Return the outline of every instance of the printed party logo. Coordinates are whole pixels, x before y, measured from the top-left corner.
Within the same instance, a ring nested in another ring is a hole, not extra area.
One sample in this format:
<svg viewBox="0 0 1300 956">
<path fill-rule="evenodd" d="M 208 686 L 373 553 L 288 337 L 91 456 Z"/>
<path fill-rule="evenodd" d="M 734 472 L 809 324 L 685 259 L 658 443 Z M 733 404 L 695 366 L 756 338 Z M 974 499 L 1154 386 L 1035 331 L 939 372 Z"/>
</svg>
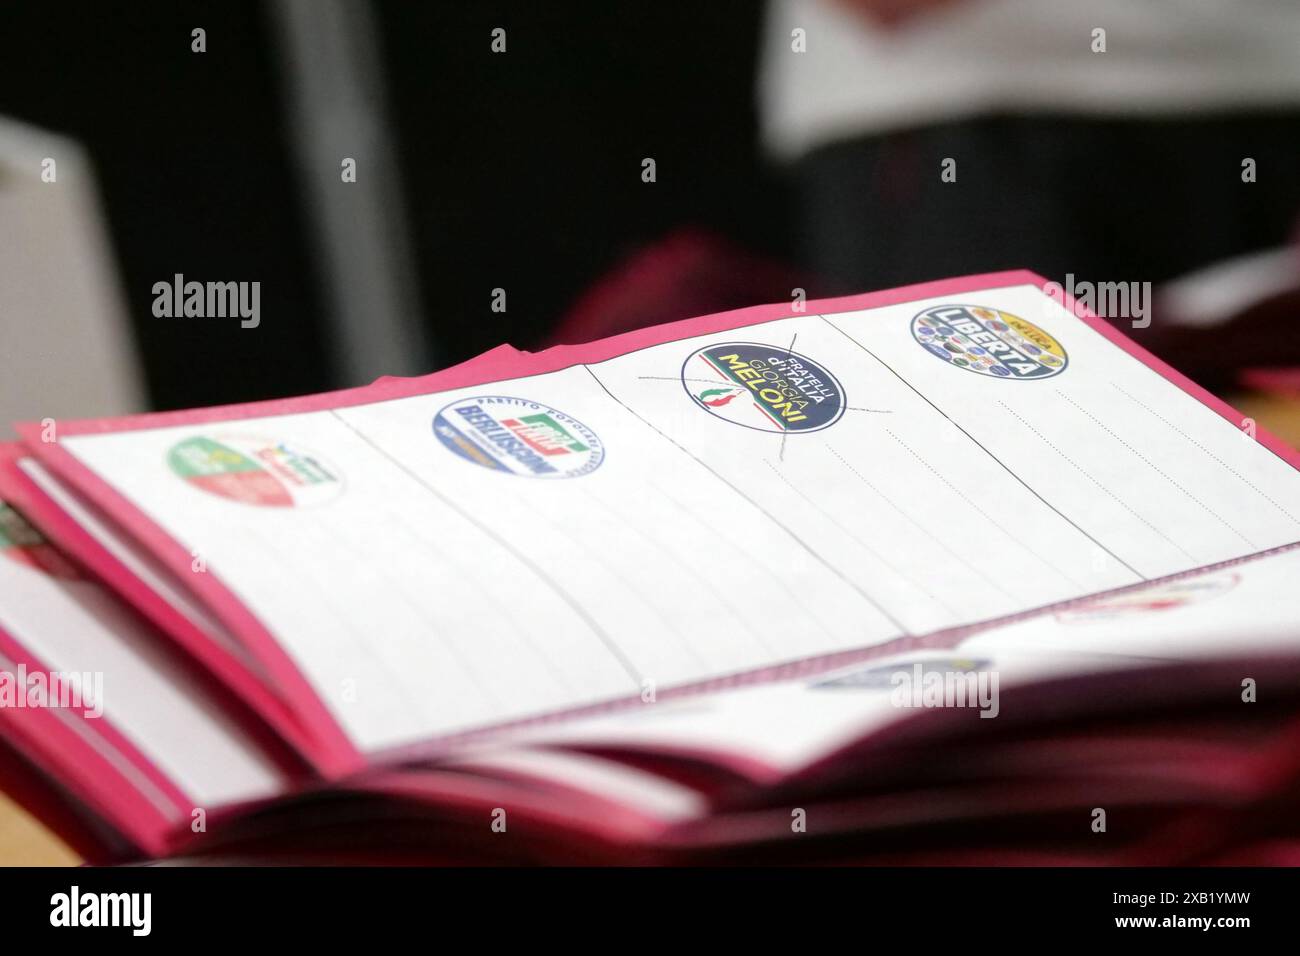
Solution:
<svg viewBox="0 0 1300 956">
<path fill-rule="evenodd" d="M 1054 616 L 1063 624 L 1086 624 L 1099 623 L 1132 616 L 1170 611 L 1212 599 L 1235 588 L 1240 581 L 1240 575 L 1233 571 L 1182 579 L 1107 596 L 1057 611 Z"/>
<path fill-rule="evenodd" d="M 963 657 L 940 657 L 935 658 L 884 664 L 875 664 L 841 673 L 831 677 L 813 682 L 810 686 L 819 689 L 877 690 L 890 689 L 898 685 L 897 675 L 901 672 L 915 673 L 921 680 L 932 679 L 931 674 L 941 678 L 951 674 L 973 674 L 987 670 L 993 663 L 991 659 Z"/>
<path fill-rule="evenodd" d="M 844 390 L 828 370 L 808 357 L 777 347 L 754 343 L 735 342 L 707 346 L 691 354 L 683 364 L 681 375 L 683 386 L 697 405 L 717 417 L 753 429 L 779 433 L 816 431 L 828 427 L 840 418 L 845 408 Z"/>
<path fill-rule="evenodd" d="M 75 580 L 82 577 L 78 569 L 47 541 L 38 530 L 28 523 L 24 517 L 7 504 L 0 502 L 0 556 L 58 579 Z"/>
<path fill-rule="evenodd" d="M 331 498 L 341 490 L 342 484 L 335 471 L 317 457 L 294 445 L 255 437 L 226 435 L 214 438 L 199 436 L 186 439 L 171 448 L 167 456 L 168 465 L 175 474 L 203 491 L 241 503 L 269 507 L 292 507 L 316 504 Z"/>
<path fill-rule="evenodd" d="M 593 431 L 572 417 L 554 408 L 524 399 L 501 396 L 479 396 L 456 400 L 439 411 L 433 421 L 433 431 L 443 445 L 463 459 L 493 470 L 531 478 L 571 478 L 588 474 L 598 468 L 604 457 L 604 446 Z"/>
<path fill-rule="evenodd" d="M 933 354 L 954 366 L 987 376 L 1006 379 L 1041 379 L 1057 375 L 1066 368 L 1069 359 L 1060 343 L 1038 326 L 1004 311 L 979 306 L 944 305 L 931 308 L 914 317 L 911 328 L 914 338 Z"/>
</svg>

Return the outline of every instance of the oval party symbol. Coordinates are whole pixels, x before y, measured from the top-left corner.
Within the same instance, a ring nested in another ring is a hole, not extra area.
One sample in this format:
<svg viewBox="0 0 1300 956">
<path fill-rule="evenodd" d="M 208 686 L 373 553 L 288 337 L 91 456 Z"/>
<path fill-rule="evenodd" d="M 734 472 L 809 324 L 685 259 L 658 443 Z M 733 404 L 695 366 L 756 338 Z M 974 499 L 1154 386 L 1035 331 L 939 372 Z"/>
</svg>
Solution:
<svg viewBox="0 0 1300 956">
<path fill-rule="evenodd" d="M 1213 598 L 1231 590 L 1239 584 L 1241 576 L 1234 572 L 1224 572 L 1219 574 L 1203 575 L 1181 579 L 1101 597 L 1056 611 L 1054 617 L 1063 624 L 1093 624 L 1127 616 L 1170 611 Z"/>
<path fill-rule="evenodd" d="M 548 479 L 577 477 L 594 471 L 603 461 L 605 448 L 592 430 L 570 416 L 546 405 L 518 398 L 501 396 L 476 396 L 456 400 L 438 412 L 433 421 L 433 431 L 442 444 L 461 458 L 487 468 L 519 476 Z"/>
<path fill-rule="evenodd" d="M 212 494 L 242 503 L 270 507 L 290 507 L 314 504 L 332 497 L 342 489 L 342 483 L 336 472 L 317 457 L 294 445 L 255 437 L 222 435 L 217 437 L 195 436 L 173 446 L 166 456 L 171 471 L 192 485 Z"/>
<path fill-rule="evenodd" d="M 1008 379 L 1040 379 L 1059 374 L 1069 364 L 1066 352 L 1057 340 L 1038 326 L 1004 311 L 980 306 L 960 305 L 942 305 L 930 308 L 913 318 L 911 328 L 914 338 L 930 352 L 952 365 L 990 377 Z"/>
<path fill-rule="evenodd" d="M 79 569 L 50 544 L 38 530 L 27 522 L 24 517 L 4 502 L 0 502 L 0 556 L 55 578 L 67 580 L 77 580 L 83 577 Z"/>
<path fill-rule="evenodd" d="M 894 674 L 914 672 L 923 678 L 933 673 L 939 675 L 971 673 L 987 669 L 993 661 L 985 658 L 952 657 L 901 661 L 882 665 L 874 664 L 811 682 L 811 688 L 880 690 L 896 686 Z"/>
<path fill-rule="evenodd" d="M 698 406 L 716 417 L 753 429 L 778 433 L 816 431 L 828 427 L 841 417 L 846 406 L 843 389 L 832 373 L 812 359 L 781 347 L 748 342 L 732 342 L 706 346 L 691 354 L 682 365 L 681 375 L 683 386 Z"/>
</svg>

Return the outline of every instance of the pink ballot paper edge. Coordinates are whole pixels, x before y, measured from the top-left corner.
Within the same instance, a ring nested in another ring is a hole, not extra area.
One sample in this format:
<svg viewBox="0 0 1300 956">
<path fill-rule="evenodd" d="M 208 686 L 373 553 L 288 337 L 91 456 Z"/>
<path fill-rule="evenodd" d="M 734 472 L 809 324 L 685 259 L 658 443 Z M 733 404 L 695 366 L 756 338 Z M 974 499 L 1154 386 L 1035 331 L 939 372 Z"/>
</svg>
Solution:
<svg viewBox="0 0 1300 956">
<path fill-rule="evenodd" d="M 327 775 L 350 771 L 363 762 L 345 739 L 340 747 L 341 732 L 319 706 L 317 696 L 306 686 L 295 694 L 297 671 L 290 662 L 291 673 L 280 671 L 280 687 L 291 692 L 283 699 L 260 681 L 238 659 L 219 646 L 105 548 L 16 465 L 31 445 L 4 443 L 0 445 L 0 489 L 9 493 L 32 522 L 62 549 L 75 554 L 114 591 L 161 628 L 172 641 L 194 658 L 224 691 L 233 694 L 271 726 L 283 742 Z M 422 390 L 448 376 L 503 374 L 524 353 L 503 344 L 466 362 L 414 379 L 384 376 L 375 383 L 419 383 Z M 276 401 L 200 410 L 238 418 L 238 411 L 259 409 Z M 217 607 L 230 611 L 242 606 L 222 587 Z M 178 567 L 167 559 L 176 543 L 167 535 L 167 546 L 157 554 L 174 574 Z M 269 636 L 261 645 L 273 651 L 279 648 Z M 374 385 L 346 391 L 362 394 Z M 170 413 L 188 418 L 189 412 Z M 140 514 L 143 523 L 153 524 Z M 187 563 L 179 569 L 184 574 Z"/>
<path fill-rule="evenodd" d="M 157 628 L 160 637 L 168 640 L 181 654 L 186 655 L 207 678 L 206 686 L 217 695 L 233 695 L 240 709 L 250 710 L 261 723 L 244 728 L 275 754 L 287 743 L 297 754 L 308 755 L 312 749 L 306 742 L 313 728 L 299 726 L 288 706 L 251 674 L 247 667 L 118 560 L 18 467 L 18 460 L 29 456 L 19 443 L 0 443 L 0 500 L 13 506 L 65 555 L 72 555 L 105 585 Z"/>
<path fill-rule="evenodd" d="M 558 346 L 538 354 L 518 353 L 504 346 L 462 365 L 414 379 L 383 378 L 368 386 L 315 395 L 222 407 L 57 423 L 60 437 L 236 420 L 252 417 L 326 410 L 413 396 L 500 380 L 504 376 L 523 377 L 607 360 L 634 350 L 803 314 L 827 314 L 895 305 L 925 298 L 1028 285 L 1047 295 L 1048 282 L 1032 272 L 1019 270 L 925 283 L 863 295 L 808 302 L 802 312 L 794 313 L 786 302 L 689 319 L 619 335 L 585 345 Z M 138 540 L 179 577 L 194 579 L 192 589 L 262 663 L 302 721 L 316 730 L 313 758 L 327 775 L 354 769 L 366 762 L 307 683 L 302 674 L 260 621 L 213 574 L 187 575 L 192 557 L 177 541 L 57 442 L 43 441 L 40 423 L 23 423 L 16 428 L 35 457 Z M 681 693 L 718 688 L 737 683 L 788 677 L 916 647 L 941 646 L 949 631 L 903 638 L 862 650 L 841 651 L 691 684 L 674 690 Z M 1055 298 L 1095 332 L 1240 429 L 1243 416 L 1146 351 L 1107 323 L 1078 306 L 1068 296 Z M 1300 468 L 1300 455 L 1261 428 L 1256 435 L 1258 442 L 1294 468 Z M 624 702 L 619 700 L 526 718 L 486 729 L 551 720 L 576 712 L 590 713 Z"/>
<path fill-rule="evenodd" d="M 168 844 L 165 835 L 190 811 L 178 789 L 105 721 L 91 721 L 48 708 L 5 708 L 0 723 L 0 738 L 33 765 L 41 768 L 101 818 L 111 821 L 126 838 L 152 855 L 167 851 Z M 0 666 L 24 666 L 29 673 L 42 673 L 50 670 L 0 627 Z M 90 739 L 102 735 L 105 746 L 95 746 Z M 110 754 L 126 763 L 120 765 Z"/>
<path fill-rule="evenodd" d="M 139 733 L 132 735 L 131 720 L 122 720 L 114 697 L 93 719 L 74 708 L 0 707 L 0 739 L 28 762 L 56 781 L 63 791 L 112 827 L 139 851 L 156 856 L 170 851 L 175 833 L 183 830 L 195 808 L 209 803 L 187 793 L 182 782 L 144 751 Z M 231 693 L 223 679 L 214 677 L 187 647 L 171 648 L 164 633 L 146 626 L 147 618 L 130 608 L 143 627 L 140 636 L 152 636 L 164 662 L 158 668 L 182 685 L 187 696 L 198 694 L 220 708 L 255 750 L 286 775 L 274 794 L 255 794 L 220 803 L 223 812 L 282 793 L 289 779 L 307 775 L 307 764 L 287 751 L 282 736 L 266 726 L 240 695 Z M 91 587 L 111 597 L 102 579 L 81 574 L 79 557 L 42 531 L 40 544 L 49 549 L 54 587 L 82 589 L 63 598 L 71 606 L 79 605 Z M 12 631 L 8 622 L 0 624 L 0 670 L 24 667 L 29 675 L 57 673 L 23 629 Z M 26 477 L 14 467 L 23 447 L 14 443 L 0 443 L 0 504 L 8 505 L 39 531 L 39 526 L 29 518 L 36 499 L 14 480 Z M 125 848 L 91 845 L 80 848 L 95 860 L 117 859 Z M 80 675 L 90 669 L 65 656 L 60 666 Z M 31 627 L 59 627 L 58 617 L 25 621 Z M 43 814 L 49 811 L 39 799 L 30 808 Z M 123 608 L 126 602 L 115 600 L 99 609 Z M 114 684 L 122 674 L 111 670 L 105 680 Z"/>
</svg>

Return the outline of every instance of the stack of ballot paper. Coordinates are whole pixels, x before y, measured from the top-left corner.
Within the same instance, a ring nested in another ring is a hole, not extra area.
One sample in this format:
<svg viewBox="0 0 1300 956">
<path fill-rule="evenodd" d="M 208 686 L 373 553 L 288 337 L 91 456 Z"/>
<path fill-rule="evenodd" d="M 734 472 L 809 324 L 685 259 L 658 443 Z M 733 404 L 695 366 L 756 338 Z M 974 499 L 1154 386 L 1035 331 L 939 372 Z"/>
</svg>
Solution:
<svg viewBox="0 0 1300 956">
<path fill-rule="evenodd" d="M 1005 272 L 835 300 L 742 309 L 531 354 L 504 346 L 436 374 L 301 398 L 120 418 L 21 422 L 0 464 L 0 785 L 94 862 L 151 858 L 389 862 L 1167 862 L 1300 860 L 1300 830 L 1290 813 L 1300 776 L 1300 457 L 1028 272 Z"/>
</svg>

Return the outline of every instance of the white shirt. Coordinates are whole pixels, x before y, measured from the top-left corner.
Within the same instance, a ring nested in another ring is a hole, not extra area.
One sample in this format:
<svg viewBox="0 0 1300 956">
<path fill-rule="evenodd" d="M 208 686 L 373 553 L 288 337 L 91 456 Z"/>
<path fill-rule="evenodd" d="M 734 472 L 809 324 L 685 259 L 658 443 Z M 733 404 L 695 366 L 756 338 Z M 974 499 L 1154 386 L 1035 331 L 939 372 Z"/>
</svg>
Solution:
<svg viewBox="0 0 1300 956">
<path fill-rule="evenodd" d="M 771 0 L 758 90 L 765 145 L 778 157 L 790 160 L 820 145 L 847 137 L 992 113 L 1067 113 L 1092 116 L 1159 116 L 1299 105 L 1300 101 L 1300 0 L 963 0 L 924 14 L 894 30 L 880 29 L 830 0 Z M 793 52 L 792 30 L 805 30 L 806 52 Z M 1105 53 L 1093 52 L 1096 28 L 1105 30 Z"/>
</svg>

